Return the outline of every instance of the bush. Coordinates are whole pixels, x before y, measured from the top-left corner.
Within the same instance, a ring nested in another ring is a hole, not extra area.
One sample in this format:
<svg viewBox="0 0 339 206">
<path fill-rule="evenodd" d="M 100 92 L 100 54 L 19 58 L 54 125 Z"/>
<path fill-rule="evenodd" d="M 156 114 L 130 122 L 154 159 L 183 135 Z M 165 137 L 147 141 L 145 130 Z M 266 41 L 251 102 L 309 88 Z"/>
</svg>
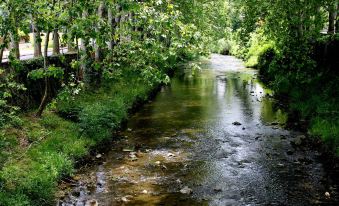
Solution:
<svg viewBox="0 0 339 206">
<path fill-rule="evenodd" d="M 262 50 L 258 57 L 257 63 L 257 67 L 259 71 L 260 74 L 265 77 L 265 79 L 270 81 L 274 80 L 274 72 L 279 69 L 278 68 L 277 62 L 278 60 L 277 53 L 275 49 L 271 47 L 268 47 L 264 49 L 266 50 Z"/>
</svg>

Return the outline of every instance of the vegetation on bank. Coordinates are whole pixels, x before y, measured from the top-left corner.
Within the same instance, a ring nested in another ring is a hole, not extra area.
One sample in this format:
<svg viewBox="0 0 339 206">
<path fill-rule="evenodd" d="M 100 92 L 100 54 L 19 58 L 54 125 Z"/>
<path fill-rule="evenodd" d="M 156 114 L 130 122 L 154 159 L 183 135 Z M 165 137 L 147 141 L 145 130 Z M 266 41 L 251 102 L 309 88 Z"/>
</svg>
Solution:
<svg viewBox="0 0 339 206">
<path fill-rule="evenodd" d="M 41 205 L 52 204 L 57 183 L 60 178 L 68 176 L 72 174 L 75 162 L 80 158 L 88 154 L 93 147 L 103 141 L 112 138 L 113 131 L 119 128 L 121 122 L 127 118 L 129 110 L 137 103 L 141 103 L 148 99 L 151 92 L 157 87 L 158 83 L 154 82 L 153 85 L 147 83 L 134 74 L 124 75 L 113 83 L 109 83 L 97 90 L 74 95 L 65 94 L 66 90 L 60 93 L 59 97 L 49 107 L 41 118 L 37 118 L 31 112 L 22 116 L 22 125 L 15 127 L 10 127 L 2 130 L 1 137 L 1 148 L 0 161 L 2 169 L 1 174 L 1 194 L 0 192 L 1 205 Z M 71 121 L 63 118 L 58 115 L 60 112 L 62 116 L 71 117 L 75 121 Z M 75 115 L 73 111 L 78 111 Z"/>
<path fill-rule="evenodd" d="M 229 26 L 231 30 L 224 48 L 234 55 L 244 59 L 248 67 L 257 67 L 262 77 L 275 91 L 277 96 L 287 102 L 292 117 L 308 123 L 309 134 L 319 137 L 326 143 L 330 150 L 339 154 L 339 90 L 337 86 L 339 79 L 337 68 L 339 64 L 337 56 L 339 45 L 339 18 L 337 14 L 338 0 L 314 1 L 299 1 L 281 0 L 272 2 L 264 1 L 259 2 L 255 0 L 242 1 L 233 0 L 229 12 Z"/>
</svg>

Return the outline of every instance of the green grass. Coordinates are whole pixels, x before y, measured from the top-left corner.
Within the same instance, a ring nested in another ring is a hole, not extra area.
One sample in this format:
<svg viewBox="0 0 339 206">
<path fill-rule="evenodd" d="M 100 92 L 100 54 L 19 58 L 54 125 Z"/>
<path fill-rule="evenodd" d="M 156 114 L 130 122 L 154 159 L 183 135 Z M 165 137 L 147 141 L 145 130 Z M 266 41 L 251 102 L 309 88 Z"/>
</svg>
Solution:
<svg viewBox="0 0 339 206">
<path fill-rule="evenodd" d="M 1 198 L 0 205 L 40 205 L 49 204 L 53 197 L 57 182 L 60 178 L 71 174 L 73 169 L 74 157 L 80 157 L 88 153 L 89 146 L 93 145 L 93 141 L 87 138 L 81 138 L 78 125 L 74 123 L 62 119 L 52 112 L 46 112 L 41 119 L 37 119 L 28 115 L 23 117 L 24 121 L 23 125 L 19 128 L 11 128 L 12 135 L 17 134 L 17 138 L 21 138 L 21 141 L 27 142 L 24 146 L 18 142 L 12 145 L 13 152 L 6 160 L 0 173 L 1 186 L 1 190 L 0 194 Z"/>
<path fill-rule="evenodd" d="M 40 120 L 27 113 L 23 118 L 23 123 L 20 127 L 4 129 L 0 136 L 1 156 L 0 187 L 0 205 L 52 205 L 58 180 L 66 176 L 72 175 L 76 160 L 87 155 L 92 148 L 103 141 L 113 137 L 112 132 L 120 127 L 121 122 L 127 119 L 129 113 L 135 103 L 147 100 L 151 92 L 155 89 L 156 85 L 151 85 L 139 78 L 137 74 L 132 75 L 128 73 L 113 81 L 103 83 L 103 86 L 95 91 L 81 93 L 74 99 L 56 101 L 56 110 L 48 109 Z M 58 113 L 66 116 L 71 113 L 76 116 L 77 121 L 67 120 L 58 116 Z"/>
<path fill-rule="evenodd" d="M 320 136 L 325 143 L 327 143 L 334 152 L 338 155 L 339 155 L 339 120 L 329 119 L 318 117 L 314 117 L 311 122 L 310 131 L 313 135 Z"/>
</svg>

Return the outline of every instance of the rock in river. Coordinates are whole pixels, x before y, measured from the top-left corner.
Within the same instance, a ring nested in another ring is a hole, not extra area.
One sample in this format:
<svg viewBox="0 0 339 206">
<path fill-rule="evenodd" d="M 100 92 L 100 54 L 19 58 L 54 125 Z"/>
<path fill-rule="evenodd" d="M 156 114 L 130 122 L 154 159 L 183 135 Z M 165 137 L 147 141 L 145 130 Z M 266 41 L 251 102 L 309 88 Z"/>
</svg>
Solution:
<svg viewBox="0 0 339 206">
<path fill-rule="evenodd" d="M 190 189 L 190 188 L 186 186 L 180 190 L 180 193 L 185 194 L 191 194 L 192 193 L 192 189 Z"/>
<path fill-rule="evenodd" d="M 92 200 L 88 200 L 85 205 L 86 206 L 98 206 L 98 204 L 97 200 L 93 199 Z"/>
<path fill-rule="evenodd" d="M 239 122 L 236 121 L 231 124 L 238 126 L 243 125 Z"/>
</svg>

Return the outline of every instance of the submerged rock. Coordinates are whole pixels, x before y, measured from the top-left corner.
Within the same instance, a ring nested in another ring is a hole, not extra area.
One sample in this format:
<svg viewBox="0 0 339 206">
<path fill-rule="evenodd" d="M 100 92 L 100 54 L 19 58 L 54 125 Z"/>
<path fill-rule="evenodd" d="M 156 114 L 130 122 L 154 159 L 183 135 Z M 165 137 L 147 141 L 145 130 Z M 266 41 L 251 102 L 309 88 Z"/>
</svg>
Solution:
<svg viewBox="0 0 339 206">
<path fill-rule="evenodd" d="M 243 125 L 239 122 L 236 121 L 231 124 L 238 126 Z"/>
<path fill-rule="evenodd" d="M 216 192 L 222 192 L 222 188 L 220 187 L 215 187 L 214 190 Z"/>
<path fill-rule="evenodd" d="M 300 146 L 302 143 L 302 139 L 298 137 L 294 140 L 290 142 L 292 143 L 291 144 L 296 146 Z"/>
</svg>

